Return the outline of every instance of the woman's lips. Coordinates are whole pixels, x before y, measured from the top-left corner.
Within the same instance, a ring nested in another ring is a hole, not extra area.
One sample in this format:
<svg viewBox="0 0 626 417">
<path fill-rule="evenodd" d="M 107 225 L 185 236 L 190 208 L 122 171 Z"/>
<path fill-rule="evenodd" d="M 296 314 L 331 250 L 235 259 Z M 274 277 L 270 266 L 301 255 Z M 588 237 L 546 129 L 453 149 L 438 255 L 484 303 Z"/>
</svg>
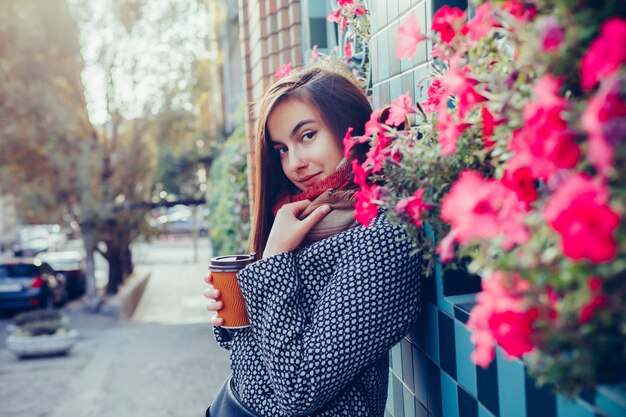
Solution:
<svg viewBox="0 0 626 417">
<path fill-rule="evenodd" d="M 316 181 L 320 173 L 317 173 L 315 174 L 303 177 L 299 182 L 304 186 L 308 186 L 313 185 Z"/>
</svg>

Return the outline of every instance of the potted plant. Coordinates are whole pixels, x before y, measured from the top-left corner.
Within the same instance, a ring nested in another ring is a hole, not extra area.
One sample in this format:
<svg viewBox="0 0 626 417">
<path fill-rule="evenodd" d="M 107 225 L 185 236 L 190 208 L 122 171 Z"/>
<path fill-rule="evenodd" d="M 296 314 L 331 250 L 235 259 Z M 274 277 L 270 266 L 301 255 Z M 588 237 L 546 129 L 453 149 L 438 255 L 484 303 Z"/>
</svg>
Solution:
<svg viewBox="0 0 626 417">
<path fill-rule="evenodd" d="M 418 249 L 432 266 L 469 263 L 468 270 L 481 276 L 483 290 L 478 296 L 467 326 L 473 331 L 474 361 L 485 368 L 493 360 L 496 343 L 510 356 L 522 358 L 540 382 L 549 382 L 560 392 L 572 395 L 606 384 L 623 384 L 626 380 L 626 69 L 626 3 L 617 1 L 597 2 L 555 0 L 478 2 L 470 19 L 466 10 L 444 6 L 433 15 L 432 33 L 426 36 L 414 15 L 403 20 L 398 31 L 398 58 L 412 58 L 420 41 L 432 40 L 432 75 L 425 82 L 427 100 L 417 105 L 407 93 L 395 99 L 386 120 L 380 120 L 382 109 L 374 112 L 363 137 L 352 137 L 348 131 L 344 140 L 347 157 L 351 146 L 368 141 L 373 145 L 365 162 L 352 161 L 356 181 L 362 189 L 357 193 L 356 218 L 366 226 L 383 206 L 390 219 L 405 224 Z M 417 120 L 409 131 L 395 131 L 407 115 Z"/>
<path fill-rule="evenodd" d="M 78 332 L 70 328 L 68 318 L 58 310 L 35 310 L 23 313 L 14 317 L 9 329 L 10 333 L 6 340 L 7 347 L 20 358 L 24 357 L 43 356 L 65 354 L 70 351 L 76 341 L 78 336 Z"/>
</svg>

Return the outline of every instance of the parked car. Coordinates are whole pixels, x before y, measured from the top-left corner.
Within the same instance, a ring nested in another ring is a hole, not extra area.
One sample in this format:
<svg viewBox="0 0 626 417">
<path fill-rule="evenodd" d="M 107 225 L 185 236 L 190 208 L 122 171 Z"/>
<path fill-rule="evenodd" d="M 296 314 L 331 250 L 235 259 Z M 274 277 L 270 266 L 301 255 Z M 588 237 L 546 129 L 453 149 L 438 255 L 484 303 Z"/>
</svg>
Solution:
<svg viewBox="0 0 626 417">
<path fill-rule="evenodd" d="M 36 258 L 13 258 L 0 261 L 0 309 L 49 308 L 62 305 L 67 299 L 67 295 L 64 275 L 55 271 L 48 263 Z"/>
<path fill-rule="evenodd" d="M 163 233 L 169 234 L 188 235 L 193 234 L 194 227 L 197 229 L 200 236 L 206 236 L 208 233 L 208 223 L 200 218 L 196 224 L 194 224 L 192 212 L 178 211 L 156 217 L 152 223 L 153 226 Z"/>
<path fill-rule="evenodd" d="M 56 251 L 64 249 L 67 239 L 61 226 L 57 224 L 42 224 L 40 225 L 25 225 L 20 228 L 18 239 L 13 249 L 14 255 L 20 257 L 33 257 L 43 252 L 50 251 Z"/>
<path fill-rule="evenodd" d="M 62 251 L 60 252 L 47 252 L 41 253 L 38 258 L 50 265 L 55 271 L 64 275 L 68 297 L 70 300 L 81 296 L 85 293 L 86 289 L 85 260 L 80 251 Z"/>
</svg>

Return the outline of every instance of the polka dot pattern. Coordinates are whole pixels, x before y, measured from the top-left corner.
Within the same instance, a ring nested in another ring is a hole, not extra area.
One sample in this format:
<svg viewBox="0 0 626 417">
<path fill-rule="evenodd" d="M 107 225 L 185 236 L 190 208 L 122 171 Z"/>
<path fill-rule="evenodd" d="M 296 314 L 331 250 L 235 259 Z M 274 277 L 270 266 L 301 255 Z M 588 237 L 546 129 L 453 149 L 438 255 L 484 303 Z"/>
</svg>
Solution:
<svg viewBox="0 0 626 417">
<path fill-rule="evenodd" d="M 246 301 L 251 327 L 228 334 L 216 328 L 216 337 L 223 347 L 231 348 L 231 366 L 237 391 L 245 405 L 263 416 L 377 416 L 383 416 L 387 393 L 388 375 L 388 352 L 407 332 L 419 309 L 420 291 L 419 258 L 410 254 L 412 246 L 401 226 L 392 225 L 381 213 L 369 228 L 357 227 L 315 243 L 299 251 L 279 254 L 254 263 L 238 273 L 238 280 Z"/>
</svg>

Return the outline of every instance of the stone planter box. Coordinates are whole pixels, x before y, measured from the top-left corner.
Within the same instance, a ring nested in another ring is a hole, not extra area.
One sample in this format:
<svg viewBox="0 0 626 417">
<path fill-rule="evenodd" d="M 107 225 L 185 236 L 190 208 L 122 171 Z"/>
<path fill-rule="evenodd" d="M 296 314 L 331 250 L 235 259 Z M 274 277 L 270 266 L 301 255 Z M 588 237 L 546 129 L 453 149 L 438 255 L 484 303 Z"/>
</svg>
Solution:
<svg viewBox="0 0 626 417">
<path fill-rule="evenodd" d="M 65 354 L 69 352 L 74 345 L 78 337 L 78 332 L 75 330 L 50 335 L 30 336 L 24 336 L 14 333 L 8 336 L 6 340 L 7 348 L 20 358 L 25 357 L 43 356 Z"/>
</svg>

